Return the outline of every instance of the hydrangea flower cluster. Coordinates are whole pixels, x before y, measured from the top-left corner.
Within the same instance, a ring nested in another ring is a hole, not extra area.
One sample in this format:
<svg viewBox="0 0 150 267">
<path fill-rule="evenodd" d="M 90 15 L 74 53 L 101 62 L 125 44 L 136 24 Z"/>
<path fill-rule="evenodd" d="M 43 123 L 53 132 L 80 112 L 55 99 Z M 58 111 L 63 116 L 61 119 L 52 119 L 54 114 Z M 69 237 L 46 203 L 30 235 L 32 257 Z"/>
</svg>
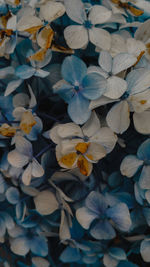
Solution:
<svg viewBox="0 0 150 267">
<path fill-rule="evenodd" d="M 0 7 L 0 266 L 13 267 L 138 267 L 150 266 L 150 128 L 150 0 L 0 0 Z"/>
</svg>

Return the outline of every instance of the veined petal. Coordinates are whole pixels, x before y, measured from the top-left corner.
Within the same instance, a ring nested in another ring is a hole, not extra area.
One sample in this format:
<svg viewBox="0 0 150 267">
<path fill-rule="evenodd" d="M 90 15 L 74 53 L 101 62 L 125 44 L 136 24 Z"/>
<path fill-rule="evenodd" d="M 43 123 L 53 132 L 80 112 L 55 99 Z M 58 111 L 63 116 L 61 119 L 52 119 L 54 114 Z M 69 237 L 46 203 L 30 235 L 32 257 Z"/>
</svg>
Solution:
<svg viewBox="0 0 150 267">
<path fill-rule="evenodd" d="M 84 6 L 81 0 L 64 0 L 64 2 L 66 10 L 67 15 L 74 21 L 80 24 L 83 24 L 86 19 L 87 19 L 85 11 Z"/>
<path fill-rule="evenodd" d="M 133 116 L 134 126 L 137 131 L 142 134 L 150 134 L 150 111 L 148 110 L 146 111 L 145 111 L 141 113 L 134 113 Z"/>
<path fill-rule="evenodd" d="M 47 256 L 48 252 L 48 247 L 46 238 L 43 236 L 37 236 L 33 238 L 30 242 L 30 246 L 32 253 L 36 254 L 35 255 L 41 256 L 45 257 L 43 256 Z"/>
<path fill-rule="evenodd" d="M 150 174 L 149 176 L 150 170 L 150 166 L 144 166 L 141 173 L 139 180 L 139 186 L 143 189 L 150 189 Z"/>
<path fill-rule="evenodd" d="M 79 169 L 81 173 L 82 174 L 86 176 L 89 176 L 91 174 L 93 167 L 92 163 L 87 160 L 84 156 L 80 155 L 78 158 L 77 162 L 77 166 Z"/>
<path fill-rule="evenodd" d="M 114 75 L 121 72 L 121 71 L 125 70 L 130 67 L 134 65 L 136 62 L 137 61 L 137 57 L 134 56 L 130 54 L 126 53 L 121 53 L 117 55 L 116 55 L 113 60 L 112 72 Z"/>
<path fill-rule="evenodd" d="M 95 100 L 92 100 L 90 104 L 89 108 L 92 110 L 98 107 L 102 106 L 106 104 L 111 103 L 118 101 L 118 99 L 111 99 L 107 97 L 103 96 L 101 96 L 101 97 Z"/>
<path fill-rule="evenodd" d="M 110 110 L 107 115 L 106 120 L 108 125 L 113 131 L 117 133 L 121 133 L 121 134 L 126 131 L 129 126 L 130 122 L 130 115 L 128 103 L 125 101 L 121 101 L 121 102 L 114 105 Z"/>
<path fill-rule="evenodd" d="M 51 22 L 56 19 L 63 15 L 65 13 L 65 9 L 64 5 L 60 2 L 46 2 L 46 4 L 42 5 L 40 8 L 40 12 L 39 16 L 45 20 L 49 22 Z"/>
<path fill-rule="evenodd" d="M 97 161 L 106 156 L 106 151 L 105 149 L 101 144 L 95 143 L 92 142 L 92 144 L 91 142 L 86 153 L 86 156 L 90 158 L 88 159 L 94 160 L 92 161 Z"/>
<path fill-rule="evenodd" d="M 123 175 L 129 177 L 129 178 L 133 176 L 143 164 L 143 161 L 138 159 L 137 156 L 131 155 L 129 155 L 125 157 L 121 163 L 120 170 L 122 174 Z"/>
<path fill-rule="evenodd" d="M 127 88 L 127 82 L 124 80 L 116 76 L 113 76 L 107 79 L 107 84 L 106 93 L 105 91 L 104 96 L 108 97 L 112 99 L 116 99 L 121 97 L 126 90 Z"/>
<path fill-rule="evenodd" d="M 23 236 L 24 237 L 19 237 L 12 240 L 11 242 L 11 246 L 10 246 L 13 253 L 18 254 L 16 255 L 24 256 L 29 252 L 30 246 L 29 242 L 30 242 L 27 238 Z"/>
<path fill-rule="evenodd" d="M 147 140 L 142 143 L 139 147 L 137 152 L 137 156 L 139 159 L 144 161 L 145 160 L 150 160 L 150 138 L 147 139 Z"/>
<path fill-rule="evenodd" d="M 74 123 L 67 123 L 65 124 L 61 124 L 57 126 L 57 133 L 60 138 L 66 138 L 77 137 L 81 137 L 82 139 L 83 135 L 80 127 Z"/>
<path fill-rule="evenodd" d="M 35 68 L 32 67 L 27 65 L 20 65 L 16 68 L 15 73 L 20 79 L 27 79 L 33 76 L 35 72 Z"/>
<path fill-rule="evenodd" d="M 130 228 L 132 223 L 131 220 L 129 211 L 127 205 L 124 203 L 120 203 L 110 208 L 108 208 L 107 212 L 107 216 L 112 219 L 118 229 L 122 231 L 129 231 Z"/>
<path fill-rule="evenodd" d="M 16 148 L 19 153 L 23 153 L 22 154 L 27 156 L 30 157 L 32 156 L 32 144 L 25 138 L 21 136 L 16 136 L 16 138 L 15 142 Z"/>
<path fill-rule="evenodd" d="M 126 79 L 128 86 L 128 91 L 130 95 L 133 95 L 142 92 L 148 88 L 149 88 L 150 84 L 150 70 L 142 68 L 134 70 L 133 70 L 128 74 Z"/>
<path fill-rule="evenodd" d="M 111 46 L 111 38 L 109 32 L 107 32 L 107 31 L 100 28 L 93 27 L 93 28 L 89 30 L 89 38 L 92 43 L 96 46 L 97 46 L 102 49 L 107 50 L 109 50 Z"/>
<path fill-rule="evenodd" d="M 70 48 L 75 49 L 79 49 L 85 47 L 88 43 L 89 39 L 88 38 L 88 33 L 87 29 L 83 26 L 77 25 L 73 25 L 66 27 L 64 31 L 64 36 L 67 44 Z"/>
<path fill-rule="evenodd" d="M 150 239 L 146 239 L 141 242 L 140 251 L 142 257 L 145 263 L 146 262 L 150 262 L 150 252 L 149 254 L 150 248 Z"/>
<path fill-rule="evenodd" d="M 98 24 L 102 24 L 106 22 L 111 16 L 112 12 L 110 10 L 103 6 L 98 5 L 94 5 L 90 10 L 90 12 L 88 18 L 92 23 L 94 25 Z"/>
<path fill-rule="evenodd" d="M 85 98 L 79 93 L 78 93 L 74 95 L 69 103 L 68 108 L 68 113 L 71 119 L 77 124 L 82 124 L 86 122 L 90 117 L 91 113 L 91 110 L 89 108 L 89 100 Z"/>
<path fill-rule="evenodd" d="M 112 67 L 112 58 L 110 54 L 106 51 L 102 51 L 100 54 L 98 62 L 101 68 L 105 71 L 109 73 L 110 71 L 111 73 Z"/>
<path fill-rule="evenodd" d="M 95 142 L 97 145 L 97 143 L 103 146 L 108 154 L 109 153 L 113 150 L 113 149 L 117 141 L 117 137 L 111 129 L 107 127 L 102 127 L 98 132 L 93 135 L 90 139 L 91 142 Z"/>
<path fill-rule="evenodd" d="M 93 111 L 90 118 L 89 119 L 82 127 L 82 130 L 84 134 L 84 136 L 92 137 L 96 132 L 100 130 L 101 124 L 100 126 L 100 121 L 97 115 L 96 116 L 96 112 Z"/>
<path fill-rule="evenodd" d="M 97 216 L 103 215 L 103 214 L 107 208 L 108 206 L 107 200 L 102 194 L 95 191 L 92 191 L 88 196 L 86 199 L 85 203 L 87 208 L 94 213 L 98 215 Z"/>
<path fill-rule="evenodd" d="M 76 217 L 78 221 L 82 226 L 83 228 L 87 229 L 91 226 L 90 225 L 94 219 L 98 218 L 98 215 L 88 209 L 89 208 L 84 207 L 82 208 L 77 209 L 76 213 Z"/>
<path fill-rule="evenodd" d="M 35 158 L 33 158 L 32 163 L 32 175 L 35 177 L 40 177 L 44 175 L 44 169 L 43 168 Z"/>
<path fill-rule="evenodd" d="M 68 82 L 76 86 L 79 86 L 87 72 L 87 68 L 85 63 L 82 60 L 75 56 L 67 56 L 63 62 L 61 72 L 64 79 Z"/>
<path fill-rule="evenodd" d="M 26 185 L 28 186 L 30 184 L 32 176 L 32 165 L 30 162 L 29 164 L 25 170 L 24 171 L 22 175 L 22 182 Z"/>
<path fill-rule="evenodd" d="M 9 95 L 13 92 L 20 86 L 23 81 L 22 79 L 19 79 L 9 82 L 7 86 L 5 91 L 4 96 L 8 96 Z"/>
<path fill-rule="evenodd" d="M 30 14 L 26 16 L 22 16 L 20 20 L 18 21 L 17 26 L 17 30 L 20 31 L 26 31 L 30 29 L 30 30 L 33 29 L 34 29 L 33 33 L 37 31 L 37 30 L 43 26 L 41 20 L 37 17 Z"/>
<path fill-rule="evenodd" d="M 82 95 L 88 99 L 93 100 L 94 100 L 102 96 L 106 89 L 107 82 L 105 78 L 99 74 L 97 73 L 89 73 L 84 77 L 82 82 L 83 90 L 81 91 Z"/>
<path fill-rule="evenodd" d="M 118 260 L 113 257 L 112 256 L 108 254 L 104 254 L 103 260 L 104 266 L 109 267 L 109 266 L 113 267 L 117 267 L 118 263 Z"/>
<path fill-rule="evenodd" d="M 148 87 L 148 90 L 144 91 L 144 92 L 133 95 L 128 98 L 128 100 L 131 105 L 133 109 L 136 113 L 140 113 L 148 109 L 149 107 L 150 109 L 150 90 Z"/>
<path fill-rule="evenodd" d="M 101 220 L 97 223 L 96 223 L 94 227 L 92 227 L 91 231 L 90 229 L 90 234 L 96 239 L 102 240 L 102 239 L 106 240 L 109 239 L 113 239 L 116 235 L 115 231 L 110 223 L 106 220 Z"/>
<path fill-rule="evenodd" d="M 29 160 L 29 157 L 20 153 L 19 153 L 16 149 L 8 153 L 8 162 L 13 166 L 19 168 L 21 168 L 27 164 Z"/>
</svg>

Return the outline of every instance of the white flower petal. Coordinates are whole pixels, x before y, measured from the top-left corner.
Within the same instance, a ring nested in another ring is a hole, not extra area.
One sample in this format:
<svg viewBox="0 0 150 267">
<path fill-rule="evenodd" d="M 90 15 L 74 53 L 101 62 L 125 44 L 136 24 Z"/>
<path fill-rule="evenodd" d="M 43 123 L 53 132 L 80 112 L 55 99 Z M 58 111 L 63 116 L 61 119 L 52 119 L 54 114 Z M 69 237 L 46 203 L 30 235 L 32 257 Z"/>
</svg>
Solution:
<svg viewBox="0 0 150 267">
<path fill-rule="evenodd" d="M 97 5 L 95 5 L 91 8 L 88 18 L 92 23 L 93 25 L 105 23 L 111 16 L 112 12 L 103 6 Z"/>
<path fill-rule="evenodd" d="M 57 133 L 60 138 L 64 138 L 77 137 L 77 136 L 79 137 L 83 137 L 83 135 L 81 129 L 77 124 L 73 123 L 68 123 L 64 124 L 60 124 L 57 128 Z"/>
<path fill-rule="evenodd" d="M 52 2 L 46 2 L 46 4 L 42 5 L 40 9 L 40 17 L 49 22 L 51 22 L 56 19 L 63 15 L 65 12 L 65 8 L 63 4 L 59 2 L 55 2 L 51 1 Z"/>
<path fill-rule="evenodd" d="M 92 110 L 98 107 L 102 106 L 106 104 L 111 103 L 118 101 L 118 99 L 114 99 L 114 100 L 104 96 L 101 97 L 95 100 L 92 100 L 90 104 L 89 108 Z"/>
<path fill-rule="evenodd" d="M 91 42 L 95 45 L 105 50 L 109 50 L 111 46 L 111 37 L 109 33 L 105 30 L 98 28 L 93 27 L 93 28 L 89 30 L 89 37 Z"/>
<path fill-rule="evenodd" d="M 20 153 L 19 153 L 16 149 L 8 153 L 8 162 L 13 166 L 19 168 L 21 168 L 27 164 L 29 160 L 29 157 Z"/>
<path fill-rule="evenodd" d="M 135 113 L 140 113 L 144 111 L 149 108 L 150 108 L 150 89 L 149 89 L 145 91 L 144 92 L 133 95 L 128 98 L 129 103 L 132 107 L 133 111 L 137 112 Z"/>
<path fill-rule="evenodd" d="M 105 94 L 103 95 L 112 99 L 116 99 L 122 96 L 125 91 L 126 91 L 127 87 L 127 82 L 124 80 L 116 76 L 113 76 L 107 79 L 107 88 Z"/>
<path fill-rule="evenodd" d="M 80 24 L 83 24 L 86 19 L 87 19 L 85 11 L 84 6 L 81 0 L 64 0 L 64 2 L 66 10 L 67 15 L 74 21 Z"/>
<path fill-rule="evenodd" d="M 109 153 L 110 153 L 114 147 L 117 141 L 117 137 L 111 129 L 107 127 L 102 127 L 96 134 L 91 137 L 90 141 L 93 142 L 101 144 L 103 147 L 104 145 L 104 147 L 108 154 Z"/>
<path fill-rule="evenodd" d="M 55 196 L 52 192 L 48 190 L 43 190 L 45 191 L 41 191 L 34 199 L 35 206 L 37 211 L 41 214 L 44 215 L 48 215 L 52 213 L 56 210 L 57 210 L 59 206 Z"/>
<path fill-rule="evenodd" d="M 31 180 L 32 174 L 32 164 L 30 163 L 27 167 L 23 173 L 22 177 L 22 181 L 25 185 L 29 185 Z"/>
<path fill-rule="evenodd" d="M 83 47 L 87 45 L 88 43 L 88 33 L 87 29 L 83 26 L 77 25 L 71 25 L 73 26 L 69 26 L 65 28 L 64 32 L 64 36 L 67 44 L 70 48 L 74 49 L 78 49 Z"/>
<path fill-rule="evenodd" d="M 44 175 L 44 169 L 43 168 L 35 158 L 33 158 L 32 163 L 32 175 L 35 177 L 40 177 Z"/>
<path fill-rule="evenodd" d="M 17 30 L 19 31 L 23 31 L 27 29 L 29 29 L 33 27 L 43 26 L 42 25 L 42 24 L 41 20 L 37 17 L 30 14 L 31 15 L 25 16 L 24 16 L 18 21 L 17 26 Z"/>
<path fill-rule="evenodd" d="M 82 130 L 84 134 L 84 136 L 88 136 L 89 137 L 93 136 L 93 134 L 95 134 L 99 129 L 100 131 L 100 121 L 95 112 L 93 111 L 89 120 L 82 126 Z"/>
<path fill-rule="evenodd" d="M 137 171 L 139 167 L 143 165 L 143 161 L 138 159 L 137 157 L 133 155 L 128 155 L 130 156 L 126 156 L 121 163 L 120 170 L 122 174 L 123 175 L 129 177 L 129 178 L 133 176 Z"/>
<path fill-rule="evenodd" d="M 27 156 L 30 157 L 32 156 L 32 144 L 25 138 L 21 136 L 16 136 L 15 142 L 16 148 L 18 152 L 22 153 L 22 154 Z"/>
<path fill-rule="evenodd" d="M 126 53 L 121 53 L 117 55 L 114 58 L 113 63 L 112 72 L 114 75 L 122 71 L 127 69 L 128 68 L 132 66 L 136 63 L 137 59 L 136 57 L 130 54 Z"/>
<path fill-rule="evenodd" d="M 134 126 L 137 131 L 142 134 L 150 134 L 150 111 L 144 111 L 146 112 L 138 113 L 134 113 L 133 116 Z"/>
<path fill-rule="evenodd" d="M 125 101 L 121 101 L 121 102 L 114 105 L 110 110 L 107 115 L 106 120 L 108 125 L 114 132 L 122 134 L 122 133 L 126 131 L 129 126 L 130 122 L 130 115 L 128 103 Z"/>
<path fill-rule="evenodd" d="M 109 73 L 110 71 L 111 73 L 112 67 L 112 58 L 110 54 L 106 51 L 102 51 L 100 54 L 98 62 L 99 62 L 99 64 L 103 70 Z"/>
<path fill-rule="evenodd" d="M 85 207 L 77 209 L 76 213 L 76 217 L 78 221 L 82 226 L 83 228 L 88 229 L 91 223 L 94 219 L 98 218 L 98 214 L 97 216 L 93 211 L 93 213 L 88 209 Z"/>
</svg>

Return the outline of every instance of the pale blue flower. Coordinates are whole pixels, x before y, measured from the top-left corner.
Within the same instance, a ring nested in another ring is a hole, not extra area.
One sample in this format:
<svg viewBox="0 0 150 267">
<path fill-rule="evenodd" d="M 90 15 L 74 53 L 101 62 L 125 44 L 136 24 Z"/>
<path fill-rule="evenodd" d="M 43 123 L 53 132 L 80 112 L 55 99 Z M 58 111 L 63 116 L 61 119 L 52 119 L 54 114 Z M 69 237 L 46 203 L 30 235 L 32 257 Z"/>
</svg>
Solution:
<svg viewBox="0 0 150 267">
<path fill-rule="evenodd" d="M 93 100 L 99 98 L 104 92 L 106 88 L 106 79 L 98 73 L 93 73 L 87 74 L 87 68 L 84 62 L 80 59 L 75 56 L 68 56 L 64 61 L 62 65 L 61 72 L 63 77 L 65 81 L 58 82 L 54 87 L 54 92 L 59 94 L 68 104 L 68 113 L 71 118 L 74 122 L 78 124 L 82 124 L 88 120 L 91 114 L 89 107 L 89 100 Z"/>
</svg>

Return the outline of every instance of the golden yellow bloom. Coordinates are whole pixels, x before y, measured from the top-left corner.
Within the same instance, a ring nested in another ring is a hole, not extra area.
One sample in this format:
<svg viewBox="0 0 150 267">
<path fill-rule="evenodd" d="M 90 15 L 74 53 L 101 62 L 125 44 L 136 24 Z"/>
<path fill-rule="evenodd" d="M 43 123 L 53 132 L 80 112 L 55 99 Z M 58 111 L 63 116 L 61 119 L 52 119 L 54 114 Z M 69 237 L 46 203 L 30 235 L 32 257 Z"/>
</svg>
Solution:
<svg viewBox="0 0 150 267">
<path fill-rule="evenodd" d="M 13 137 L 16 133 L 16 129 L 15 128 L 11 126 L 6 123 L 4 123 L 0 128 L 0 134 L 6 137 Z"/>
<path fill-rule="evenodd" d="M 22 116 L 20 124 L 20 129 L 27 134 L 29 134 L 32 129 L 32 128 L 36 123 L 35 119 L 31 112 L 29 111 L 25 111 Z"/>
</svg>

